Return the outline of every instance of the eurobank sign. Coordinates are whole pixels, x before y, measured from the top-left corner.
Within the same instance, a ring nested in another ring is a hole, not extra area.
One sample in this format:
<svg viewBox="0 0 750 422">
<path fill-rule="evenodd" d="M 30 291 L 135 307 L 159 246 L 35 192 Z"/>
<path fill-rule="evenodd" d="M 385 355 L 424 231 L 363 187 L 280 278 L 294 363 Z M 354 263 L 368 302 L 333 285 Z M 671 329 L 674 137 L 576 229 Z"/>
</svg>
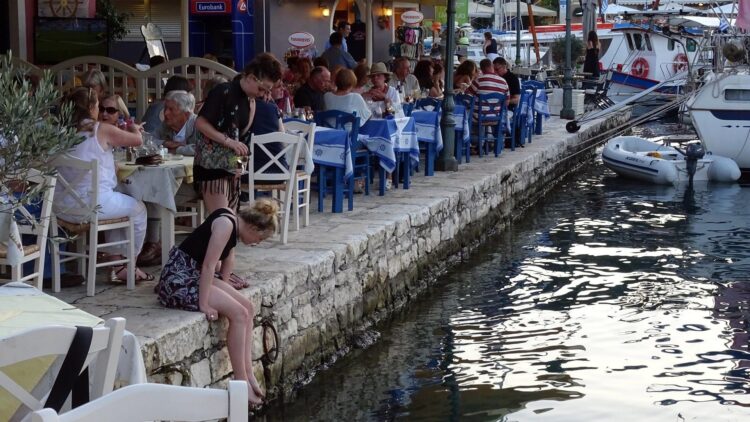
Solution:
<svg viewBox="0 0 750 422">
<path fill-rule="evenodd" d="M 191 8 L 191 13 L 195 15 L 207 15 L 230 14 L 232 10 L 232 0 L 190 0 Z"/>
</svg>

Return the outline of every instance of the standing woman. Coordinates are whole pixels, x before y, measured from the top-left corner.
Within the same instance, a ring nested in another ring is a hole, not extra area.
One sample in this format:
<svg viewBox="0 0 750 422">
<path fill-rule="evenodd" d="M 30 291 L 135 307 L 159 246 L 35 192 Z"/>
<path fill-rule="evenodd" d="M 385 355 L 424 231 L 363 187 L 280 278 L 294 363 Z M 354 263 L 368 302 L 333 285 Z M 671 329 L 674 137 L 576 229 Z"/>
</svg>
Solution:
<svg viewBox="0 0 750 422">
<path fill-rule="evenodd" d="M 242 209 L 236 214 L 231 208 L 218 208 L 178 246 L 171 249 L 167 264 L 163 268 L 159 282 L 155 288 L 160 304 L 170 308 L 203 312 L 209 321 L 216 321 L 219 315 L 227 316 L 229 323 L 226 342 L 235 379 L 248 382 L 248 401 L 256 405 L 262 402 L 263 392 L 252 370 L 253 320 L 255 311 L 251 301 L 226 282 L 235 262 L 233 252 L 238 240 L 247 245 L 254 246 L 272 235 L 276 231 L 278 206 L 269 199 L 261 199 Z M 222 260 L 221 273 L 223 280 L 214 276 L 218 260 Z"/>
<path fill-rule="evenodd" d="M 588 34 L 587 41 L 587 46 L 584 64 L 583 71 L 591 74 L 591 79 L 598 79 L 600 75 L 599 64 L 600 45 L 597 34 L 595 30 L 591 30 Z"/>
<path fill-rule="evenodd" d="M 233 81 L 216 86 L 208 95 L 196 121 L 195 126 L 199 133 L 196 145 L 194 170 L 195 190 L 203 197 L 206 208 L 209 213 L 221 208 L 237 208 L 239 196 L 239 166 L 238 157 L 247 157 L 251 134 L 250 129 L 256 109 L 256 98 L 264 96 L 271 91 L 274 82 L 280 78 L 280 66 L 273 56 L 262 54 L 251 61 Z"/>
</svg>

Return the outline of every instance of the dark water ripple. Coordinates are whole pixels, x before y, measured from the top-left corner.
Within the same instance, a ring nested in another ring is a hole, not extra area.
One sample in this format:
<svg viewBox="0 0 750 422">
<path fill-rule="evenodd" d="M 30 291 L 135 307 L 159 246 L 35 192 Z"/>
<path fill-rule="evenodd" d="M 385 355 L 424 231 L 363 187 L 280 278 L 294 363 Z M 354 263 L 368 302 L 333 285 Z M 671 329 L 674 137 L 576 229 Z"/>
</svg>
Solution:
<svg viewBox="0 0 750 422">
<path fill-rule="evenodd" d="M 418 420 L 520 421 L 531 420 L 578 421 L 625 420 L 654 421 L 750 421 L 750 353 L 748 349 L 750 312 L 750 189 L 737 186 L 697 186 L 694 192 L 628 182 L 615 177 L 597 164 L 555 189 L 519 221 L 466 262 L 446 276 L 433 292 L 383 327 L 381 340 L 370 348 L 347 356 L 304 388 L 295 401 L 268 412 L 266 420 Z"/>
</svg>

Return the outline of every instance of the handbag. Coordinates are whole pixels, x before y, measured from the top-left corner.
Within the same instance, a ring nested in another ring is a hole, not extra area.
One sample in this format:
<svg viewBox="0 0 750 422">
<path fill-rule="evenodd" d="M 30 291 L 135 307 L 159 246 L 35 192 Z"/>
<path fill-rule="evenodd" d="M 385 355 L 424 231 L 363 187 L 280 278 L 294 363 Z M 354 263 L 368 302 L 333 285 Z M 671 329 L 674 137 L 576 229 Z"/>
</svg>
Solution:
<svg viewBox="0 0 750 422">
<path fill-rule="evenodd" d="M 218 144 L 207 137 L 198 130 L 197 135 L 194 163 L 206 169 L 219 169 L 234 172 L 238 167 L 240 160 L 233 149 Z M 227 137 L 238 140 L 240 136 L 246 134 L 252 124 L 256 110 L 254 101 L 250 108 L 248 126 L 240 133 L 234 125 L 230 125 L 229 130 L 237 133 L 223 133 Z"/>
</svg>

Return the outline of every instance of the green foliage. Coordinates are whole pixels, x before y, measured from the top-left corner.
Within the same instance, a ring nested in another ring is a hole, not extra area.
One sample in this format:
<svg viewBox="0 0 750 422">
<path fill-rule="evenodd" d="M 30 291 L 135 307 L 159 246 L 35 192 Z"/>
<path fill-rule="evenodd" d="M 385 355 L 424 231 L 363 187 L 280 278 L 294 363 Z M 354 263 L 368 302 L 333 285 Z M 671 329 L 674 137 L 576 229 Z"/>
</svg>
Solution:
<svg viewBox="0 0 750 422">
<path fill-rule="evenodd" d="M 565 58 L 565 37 L 563 36 L 555 39 L 550 46 L 549 49 L 553 63 L 560 65 L 564 64 Z M 585 54 L 585 47 L 583 41 L 575 36 L 571 36 L 571 65 L 574 65 L 579 57 Z"/>
<path fill-rule="evenodd" d="M 128 20 L 132 17 L 132 13 L 124 12 L 122 13 L 118 12 L 112 4 L 110 0 L 96 0 L 96 17 L 101 18 L 106 20 L 108 29 L 108 41 L 112 42 L 113 41 L 121 40 L 124 36 L 128 34 L 127 24 Z"/>
<path fill-rule="evenodd" d="M 51 111 L 59 104 L 61 94 L 55 87 L 52 74 L 46 71 L 35 91 L 27 79 L 25 70 L 13 64 L 9 51 L 6 55 L 0 57 L 0 208 L 4 211 L 13 210 L 30 202 L 41 192 L 45 190 L 47 186 L 36 186 L 31 190 L 12 181 L 25 181 L 31 168 L 48 175 L 56 173 L 50 161 L 69 150 L 83 140 L 70 125 L 72 110 L 68 107 L 62 107 L 57 115 Z M 12 191 L 16 192 L 17 196 L 11 195 Z"/>
</svg>

